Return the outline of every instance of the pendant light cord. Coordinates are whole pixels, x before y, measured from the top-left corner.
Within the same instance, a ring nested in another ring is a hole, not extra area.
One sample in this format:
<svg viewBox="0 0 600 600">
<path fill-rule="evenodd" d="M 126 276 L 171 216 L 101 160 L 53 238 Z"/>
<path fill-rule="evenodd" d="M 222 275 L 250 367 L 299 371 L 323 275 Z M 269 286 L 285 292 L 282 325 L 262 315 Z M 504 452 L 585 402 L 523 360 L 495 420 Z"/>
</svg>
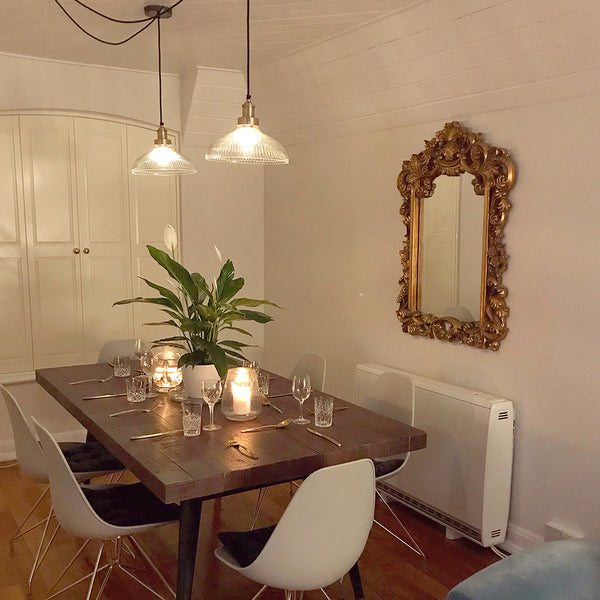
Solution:
<svg viewBox="0 0 600 600">
<path fill-rule="evenodd" d="M 247 0 L 247 7 L 246 30 L 246 37 L 247 45 L 246 58 L 247 66 L 246 64 L 247 86 L 247 91 L 246 100 L 251 100 L 250 87 L 250 0 Z"/>
<path fill-rule="evenodd" d="M 145 25 L 131 35 L 121 41 L 115 42 L 102 39 L 89 32 L 72 17 L 59 0 L 54 0 L 67 17 L 85 34 L 98 42 L 109 45 L 115 46 L 124 44 L 139 35 L 146 29 L 151 26 L 153 22 L 160 19 L 160 14 L 152 17 L 147 17 L 143 19 L 131 20 L 122 20 L 114 18 L 97 11 L 80 0 L 73 0 L 79 5 L 93 13 L 103 18 L 112 22 L 123 24 L 145 23 Z M 176 3 L 166 9 L 165 12 L 173 9 L 183 2 L 183 0 L 178 0 Z"/>
<path fill-rule="evenodd" d="M 159 92 L 159 102 L 160 124 L 161 127 L 164 126 L 163 117 L 162 94 L 162 69 L 161 46 L 161 11 L 159 11 L 156 17 L 157 22 L 158 40 L 158 70 Z"/>
</svg>

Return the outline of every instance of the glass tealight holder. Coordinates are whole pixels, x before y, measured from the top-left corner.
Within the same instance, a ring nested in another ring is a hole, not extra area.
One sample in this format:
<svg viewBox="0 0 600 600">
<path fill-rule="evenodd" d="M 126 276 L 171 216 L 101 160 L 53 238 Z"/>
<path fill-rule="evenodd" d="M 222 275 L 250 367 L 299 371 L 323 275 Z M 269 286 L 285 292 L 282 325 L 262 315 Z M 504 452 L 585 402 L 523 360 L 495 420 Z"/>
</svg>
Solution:
<svg viewBox="0 0 600 600">
<path fill-rule="evenodd" d="M 255 369 L 240 367 L 228 369 L 221 399 L 221 411 L 226 418 L 233 421 L 248 421 L 256 418 L 260 413 L 262 409 L 262 401 Z"/>
<path fill-rule="evenodd" d="M 162 393 L 168 393 L 182 383 L 183 379 L 182 369 L 177 365 L 181 354 L 177 349 L 169 347 L 163 347 L 155 353 L 153 360 L 152 358 L 153 372 L 152 377 L 157 390 Z"/>
</svg>

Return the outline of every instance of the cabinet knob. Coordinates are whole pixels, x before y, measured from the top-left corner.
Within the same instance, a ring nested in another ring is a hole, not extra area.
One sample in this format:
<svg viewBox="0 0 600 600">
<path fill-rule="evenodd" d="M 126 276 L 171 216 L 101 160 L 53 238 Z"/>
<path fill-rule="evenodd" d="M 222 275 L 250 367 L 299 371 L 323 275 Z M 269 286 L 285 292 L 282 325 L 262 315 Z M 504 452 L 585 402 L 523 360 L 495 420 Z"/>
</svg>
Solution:
<svg viewBox="0 0 600 600">
<path fill-rule="evenodd" d="M 90 253 L 90 249 L 86 247 L 86 248 L 83 249 L 84 254 L 88 254 Z"/>
<path fill-rule="evenodd" d="M 80 249 L 76 247 L 77 248 L 73 248 L 73 252 L 74 254 L 78 254 L 80 253 Z"/>
</svg>

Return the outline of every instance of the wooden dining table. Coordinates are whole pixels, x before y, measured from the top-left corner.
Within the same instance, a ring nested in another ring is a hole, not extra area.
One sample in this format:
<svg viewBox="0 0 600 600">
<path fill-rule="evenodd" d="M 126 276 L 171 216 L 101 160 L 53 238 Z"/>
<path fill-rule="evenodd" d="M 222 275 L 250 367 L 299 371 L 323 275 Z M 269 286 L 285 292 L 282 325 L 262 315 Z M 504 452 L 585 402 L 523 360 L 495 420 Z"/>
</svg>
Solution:
<svg viewBox="0 0 600 600">
<path fill-rule="evenodd" d="M 85 400 L 85 396 L 125 393 L 125 380 L 114 377 L 103 383 L 69 384 L 74 381 L 95 378 L 104 379 L 113 372 L 107 363 L 94 364 L 41 369 L 36 371 L 36 381 L 73 416 L 163 502 L 180 504 L 176 600 L 191 600 L 202 501 L 249 490 L 304 478 L 317 469 L 362 458 L 378 458 L 425 448 L 427 436 L 423 431 L 337 398 L 334 403 L 335 407 L 348 406 L 347 410 L 335 410 L 332 427 L 318 430 L 340 442 L 341 447 L 309 432 L 306 426 L 292 424 L 284 428 L 255 433 L 240 433 L 244 428 L 278 422 L 285 418 L 298 416 L 300 404 L 291 396 L 291 380 L 271 373 L 270 395 L 288 394 L 271 400 L 284 414 L 266 405 L 254 421 L 240 422 L 226 420 L 216 405 L 215 420 L 223 429 L 205 432 L 196 437 L 184 437 L 182 433 L 155 438 L 132 441 L 129 437 L 182 428 L 181 404 L 163 395 L 134 405 L 124 396 Z M 249 458 L 226 442 L 233 439 L 239 441 L 259 458 Z M 162 402 L 153 412 L 134 412 L 115 417 L 109 415 L 126 409 L 153 407 Z M 310 398 L 304 405 L 310 407 L 312 402 Z"/>
</svg>

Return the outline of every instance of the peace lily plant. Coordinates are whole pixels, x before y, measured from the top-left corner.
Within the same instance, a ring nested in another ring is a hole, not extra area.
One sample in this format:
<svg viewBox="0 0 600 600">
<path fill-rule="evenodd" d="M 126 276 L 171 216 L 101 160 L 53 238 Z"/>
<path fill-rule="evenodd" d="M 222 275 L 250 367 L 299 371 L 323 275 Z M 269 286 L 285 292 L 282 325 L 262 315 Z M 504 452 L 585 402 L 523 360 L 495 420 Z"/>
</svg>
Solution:
<svg viewBox="0 0 600 600">
<path fill-rule="evenodd" d="M 113 305 L 122 305 L 134 303 L 147 303 L 157 305 L 169 318 L 163 321 L 145 324 L 156 326 L 171 326 L 179 330 L 179 335 L 154 340 L 154 346 L 171 346 L 181 349 L 183 353 L 179 360 L 179 366 L 214 365 L 220 376 L 224 377 L 229 366 L 237 364 L 245 358 L 243 350 L 251 345 L 232 339 L 221 339 L 233 332 L 252 337 L 251 333 L 235 324 L 241 321 L 252 321 L 265 324 L 273 319 L 268 314 L 252 309 L 267 305 L 278 307 L 273 302 L 237 296 L 245 283 L 242 277 L 235 278 L 234 266 L 231 260 L 227 260 L 222 266 L 219 274 L 210 285 L 200 273 L 191 273 L 174 258 L 177 245 L 177 233 L 171 225 L 167 225 L 164 232 L 164 240 L 170 254 L 150 245 L 147 246 L 150 255 L 169 275 L 173 290 L 141 278 L 147 285 L 159 294 L 154 297 L 138 297 L 118 301 Z M 221 255 L 216 245 L 215 250 L 220 262 Z"/>
</svg>

